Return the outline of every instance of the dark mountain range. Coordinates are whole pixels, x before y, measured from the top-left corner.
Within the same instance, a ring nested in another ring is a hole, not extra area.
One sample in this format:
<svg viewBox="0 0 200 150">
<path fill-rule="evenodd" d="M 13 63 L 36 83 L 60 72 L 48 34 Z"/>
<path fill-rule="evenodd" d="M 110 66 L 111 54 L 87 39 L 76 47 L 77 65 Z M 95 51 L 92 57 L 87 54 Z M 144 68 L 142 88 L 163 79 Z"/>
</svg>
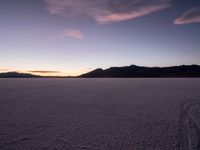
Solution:
<svg viewBox="0 0 200 150">
<path fill-rule="evenodd" d="M 31 74 L 25 73 L 11 72 L 8 72 L 6 73 L 0 73 L 0 78 L 38 78 L 42 76 L 40 76 Z"/>
<path fill-rule="evenodd" d="M 200 65 L 184 65 L 180 66 L 164 67 L 145 67 L 141 66 L 131 65 L 132 66 L 116 67 L 112 67 L 104 70 L 102 69 L 97 69 L 87 73 L 86 73 L 76 77 L 80 78 L 131 78 L 150 77 L 200 77 Z M 8 72 L 6 73 L 0 73 L 0 78 L 73 78 L 75 77 L 65 76 L 67 77 L 61 76 L 42 76 L 26 73 L 12 72 Z"/>
<path fill-rule="evenodd" d="M 164 67 L 144 67 L 132 65 L 131 66 L 117 67 L 112 67 L 108 69 L 102 70 L 104 69 L 97 69 L 88 73 L 80 75 L 79 77 L 84 78 L 124 78 L 151 77 L 200 77 L 200 66 L 198 65 L 184 65 L 180 66 Z"/>
</svg>

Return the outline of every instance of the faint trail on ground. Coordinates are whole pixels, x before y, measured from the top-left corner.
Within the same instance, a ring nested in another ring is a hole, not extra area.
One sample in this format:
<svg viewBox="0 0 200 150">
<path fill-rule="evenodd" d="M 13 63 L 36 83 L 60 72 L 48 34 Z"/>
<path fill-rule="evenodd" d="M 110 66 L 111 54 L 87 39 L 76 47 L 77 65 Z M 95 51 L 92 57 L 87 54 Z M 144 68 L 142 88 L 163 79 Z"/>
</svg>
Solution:
<svg viewBox="0 0 200 150">
<path fill-rule="evenodd" d="M 4 143 L 0 145 L 0 149 L 4 147 L 8 147 L 7 146 L 15 144 L 29 140 L 31 139 L 28 137 L 18 137 L 20 138 L 16 138 L 10 141 Z"/>
<path fill-rule="evenodd" d="M 56 142 L 60 142 L 64 144 L 61 149 L 62 150 L 63 150 L 67 148 L 75 148 L 78 149 L 76 148 L 81 149 L 89 149 L 90 147 L 86 145 L 82 145 L 76 144 L 66 140 L 64 139 L 58 138 L 54 141 Z"/>
<path fill-rule="evenodd" d="M 181 150 L 200 150 L 200 100 L 196 99 L 198 100 L 189 100 L 182 103 L 180 109 L 180 122 L 179 135 L 180 139 L 179 148 Z"/>
<path fill-rule="evenodd" d="M 81 149 L 86 150 L 90 149 L 90 146 L 88 145 L 83 145 L 76 143 L 73 142 L 65 138 L 61 138 L 61 137 L 55 139 L 55 143 L 60 144 L 58 145 L 62 145 L 61 149 L 60 147 L 59 150 L 72 149 Z M 78 135 L 77 131 L 78 133 L 78 131 L 83 129 L 92 125 L 93 124 L 84 124 L 86 125 L 81 125 L 77 126 L 73 129 L 72 129 L 71 133 L 75 135 Z"/>
<path fill-rule="evenodd" d="M 87 125 L 83 125 L 75 127 L 72 131 L 73 133 L 79 130 L 80 129 L 84 128 L 85 127 L 92 126 L 92 124 L 85 124 Z"/>
</svg>

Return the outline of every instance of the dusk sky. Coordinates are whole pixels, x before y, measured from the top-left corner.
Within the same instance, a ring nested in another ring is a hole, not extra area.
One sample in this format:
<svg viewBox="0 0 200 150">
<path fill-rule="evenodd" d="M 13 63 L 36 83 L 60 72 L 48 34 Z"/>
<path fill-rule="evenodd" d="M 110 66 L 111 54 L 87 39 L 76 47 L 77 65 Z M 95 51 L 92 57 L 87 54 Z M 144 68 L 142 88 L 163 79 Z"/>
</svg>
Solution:
<svg viewBox="0 0 200 150">
<path fill-rule="evenodd" d="M 112 66 L 127 66 L 132 64 L 142 66 L 169 66 L 187 64 L 200 64 L 200 0 L 0 0 L 0 72 L 16 71 L 23 72 L 46 75 L 78 75 L 97 68 L 108 68 Z"/>
</svg>

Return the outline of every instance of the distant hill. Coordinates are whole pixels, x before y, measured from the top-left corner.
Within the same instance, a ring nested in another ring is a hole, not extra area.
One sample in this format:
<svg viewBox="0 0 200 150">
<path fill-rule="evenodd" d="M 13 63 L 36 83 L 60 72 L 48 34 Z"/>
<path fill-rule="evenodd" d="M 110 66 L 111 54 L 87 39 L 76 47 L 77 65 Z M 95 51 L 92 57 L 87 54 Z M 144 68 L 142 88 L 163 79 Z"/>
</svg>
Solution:
<svg viewBox="0 0 200 150">
<path fill-rule="evenodd" d="M 0 73 L 0 78 L 37 78 L 42 76 L 40 76 L 31 74 L 25 73 L 11 72 L 8 72 L 6 73 Z"/>
<path fill-rule="evenodd" d="M 128 78 L 157 77 L 200 77 L 200 65 L 184 65 L 180 66 L 164 67 L 145 67 L 141 66 L 131 65 L 132 66 L 116 67 L 112 67 L 104 70 L 100 68 L 84 74 L 77 76 L 79 78 Z M 64 76 L 41 76 L 27 73 L 11 72 L 7 72 L 5 73 L 0 73 L 0 78 L 76 78 L 76 77 Z"/>
<path fill-rule="evenodd" d="M 200 77 L 200 66 L 198 65 L 184 65 L 180 66 L 164 67 L 145 67 L 133 65 L 129 66 L 119 67 L 112 67 L 108 69 L 102 70 L 104 69 L 97 69 L 93 71 L 81 75 L 78 77 L 85 78 L 128 78 L 147 77 Z"/>
</svg>

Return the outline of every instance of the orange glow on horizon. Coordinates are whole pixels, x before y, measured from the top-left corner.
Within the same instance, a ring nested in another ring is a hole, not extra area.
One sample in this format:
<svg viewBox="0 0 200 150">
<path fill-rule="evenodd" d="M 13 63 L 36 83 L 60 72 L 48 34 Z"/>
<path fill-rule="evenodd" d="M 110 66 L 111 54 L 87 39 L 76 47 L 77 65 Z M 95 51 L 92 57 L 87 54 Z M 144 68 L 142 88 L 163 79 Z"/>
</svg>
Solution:
<svg viewBox="0 0 200 150">
<path fill-rule="evenodd" d="M 78 76 L 84 73 L 88 72 L 88 71 L 83 69 L 76 71 L 53 71 L 39 70 L 40 71 L 36 70 L 31 70 L 29 71 L 25 70 L 5 69 L 0 69 L 0 73 L 13 72 L 26 73 L 35 74 L 33 75 L 48 76 L 62 76 L 60 77 L 64 76 L 62 77 L 67 76 Z"/>
</svg>

